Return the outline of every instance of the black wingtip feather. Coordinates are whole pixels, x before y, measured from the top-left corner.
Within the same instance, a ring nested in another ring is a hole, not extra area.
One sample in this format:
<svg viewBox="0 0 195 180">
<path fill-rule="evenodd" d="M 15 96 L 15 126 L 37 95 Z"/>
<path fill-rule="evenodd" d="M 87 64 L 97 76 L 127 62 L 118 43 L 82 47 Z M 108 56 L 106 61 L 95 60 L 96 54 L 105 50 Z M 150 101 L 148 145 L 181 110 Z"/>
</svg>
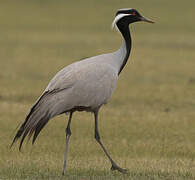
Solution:
<svg viewBox="0 0 195 180">
<path fill-rule="evenodd" d="M 12 147 L 16 141 L 20 138 L 24 131 L 24 125 L 26 124 L 23 123 L 18 131 L 15 136 L 10 146 L 11 149 Z"/>
<path fill-rule="evenodd" d="M 32 143 L 33 145 L 35 142 L 35 141 L 37 138 L 40 132 L 47 122 L 43 124 L 42 124 L 36 128 L 33 138 Z"/>
<path fill-rule="evenodd" d="M 26 123 L 27 123 L 30 117 L 35 110 L 37 106 L 40 101 L 48 92 L 45 92 L 33 106 L 30 111 L 28 115 L 26 117 L 24 122 L 19 129 L 14 138 L 10 146 L 11 149 L 12 147 L 17 140 L 21 137 L 24 132 Z M 22 145 L 23 142 L 25 137 L 28 133 L 22 138 L 19 148 L 19 150 L 21 149 Z"/>
<path fill-rule="evenodd" d="M 22 136 L 22 138 L 19 145 L 19 151 L 21 151 L 22 145 L 27 135 L 29 136 L 28 141 L 32 136 L 34 132 L 33 141 L 32 139 L 32 143 L 33 145 L 40 132 L 43 128 L 48 122 L 50 118 L 50 115 L 49 110 L 44 109 L 44 114 L 43 118 L 37 119 L 35 120 L 37 112 L 38 113 L 43 113 L 41 109 L 42 103 L 44 103 L 44 97 L 45 97 L 52 92 L 46 91 L 39 99 L 31 109 L 24 122 L 21 126 L 16 134 L 10 147 L 11 148 L 16 141 Z"/>
<path fill-rule="evenodd" d="M 23 135 L 22 139 L 21 139 L 19 147 L 19 151 L 21 151 L 22 145 L 25 138 L 28 133 L 28 130 L 26 130 Z"/>
<path fill-rule="evenodd" d="M 29 118 L 33 112 L 35 108 L 35 104 L 31 109 L 29 113 L 26 117 L 24 122 L 20 127 L 15 136 L 10 146 L 10 149 L 12 147 L 17 140 L 21 137 L 24 132 L 25 128 L 24 128 Z"/>
<path fill-rule="evenodd" d="M 32 139 L 32 143 L 33 145 L 38 136 L 40 132 L 48 122 L 49 120 L 49 112 L 47 111 L 44 118 L 43 117 L 39 123 L 38 123 L 34 132 L 33 141 Z"/>
</svg>

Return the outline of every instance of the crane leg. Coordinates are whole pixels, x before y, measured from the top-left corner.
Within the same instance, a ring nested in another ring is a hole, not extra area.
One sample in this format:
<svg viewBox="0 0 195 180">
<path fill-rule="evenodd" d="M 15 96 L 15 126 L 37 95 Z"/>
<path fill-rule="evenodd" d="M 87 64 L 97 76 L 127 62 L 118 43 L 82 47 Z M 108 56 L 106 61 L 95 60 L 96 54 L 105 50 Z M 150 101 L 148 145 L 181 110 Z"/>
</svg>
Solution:
<svg viewBox="0 0 195 180">
<path fill-rule="evenodd" d="M 104 146 L 105 145 L 101 142 L 99 133 L 98 128 L 98 111 L 96 111 L 95 113 L 94 111 L 95 123 L 95 138 L 98 143 L 99 143 L 103 150 L 106 155 L 110 161 L 112 166 L 111 165 L 111 170 L 117 170 L 122 173 L 126 173 L 128 171 L 125 169 L 123 169 L 118 166 L 113 160 L 109 154 Z"/>
<path fill-rule="evenodd" d="M 64 158 L 64 165 L 62 175 L 64 175 L 66 171 L 66 164 L 67 160 L 68 152 L 69 139 L 71 135 L 71 133 L 70 126 L 73 112 L 70 112 L 68 123 L 66 129 L 66 144 Z"/>
</svg>

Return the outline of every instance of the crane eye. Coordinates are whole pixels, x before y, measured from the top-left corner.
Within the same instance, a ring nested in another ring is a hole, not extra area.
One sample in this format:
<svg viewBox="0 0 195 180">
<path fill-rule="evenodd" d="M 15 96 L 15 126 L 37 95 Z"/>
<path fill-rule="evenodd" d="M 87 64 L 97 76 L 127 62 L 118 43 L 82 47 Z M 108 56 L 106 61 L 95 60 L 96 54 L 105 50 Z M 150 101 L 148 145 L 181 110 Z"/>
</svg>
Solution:
<svg viewBox="0 0 195 180">
<path fill-rule="evenodd" d="M 131 15 L 136 16 L 136 13 L 134 12 L 131 13 L 133 14 Z"/>
</svg>

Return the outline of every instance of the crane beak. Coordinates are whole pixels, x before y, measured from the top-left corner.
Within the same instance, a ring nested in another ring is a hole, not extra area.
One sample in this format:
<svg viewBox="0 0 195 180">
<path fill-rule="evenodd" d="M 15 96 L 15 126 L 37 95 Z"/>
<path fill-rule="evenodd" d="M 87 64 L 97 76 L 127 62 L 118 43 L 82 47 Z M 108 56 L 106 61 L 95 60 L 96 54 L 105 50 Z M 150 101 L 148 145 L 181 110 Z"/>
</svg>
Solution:
<svg viewBox="0 0 195 180">
<path fill-rule="evenodd" d="M 143 21 L 150 23 L 155 23 L 155 22 L 142 16 L 141 18 L 140 16 L 140 20 Z"/>
</svg>

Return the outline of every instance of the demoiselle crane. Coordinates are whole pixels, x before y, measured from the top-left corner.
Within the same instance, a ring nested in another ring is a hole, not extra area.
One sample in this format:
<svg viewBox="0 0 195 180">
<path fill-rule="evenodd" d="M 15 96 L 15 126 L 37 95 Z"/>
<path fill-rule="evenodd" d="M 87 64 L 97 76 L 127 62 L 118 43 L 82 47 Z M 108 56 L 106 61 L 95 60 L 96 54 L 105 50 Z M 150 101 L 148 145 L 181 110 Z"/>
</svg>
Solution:
<svg viewBox="0 0 195 180">
<path fill-rule="evenodd" d="M 129 24 L 140 21 L 144 21 L 150 23 L 154 22 L 141 16 L 137 10 L 129 8 L 124 9 L 119 9 L 116 14 L 112 26 L 114 27 L 122 34 L 123 42 L 120 49 L 112 53 L 104 54 L 78 61 L 67 66 L 57 73 L 50 82 L 42 94 L 31 108 L 25 120 L 17 132 L 12 142 L 11 146 L 21 137 L 19 148 L 20 151 L 24 140 L 27 135 L 30 137 L 33 135 L 32 143 L 34 143 L 42 128 L 47 124 L 49 120 L 55 116 L 66 113 L 69 113 L 69 118 L 66 130 L 66 145 L 65 149 L 63 173 L 64 174 L 66 170 L 66 166 L 68 151 L 69 139 L 71 135 L 71 131 L 70 127 L 72 116 L 75 111 L 85 111 L 94 113 L 95 125 L 95 138 L 100 145 L 106 155 L 111 163 L 111 170 L 117 170 L 123 173 L 126 170 L 119 167 L 113 160 L 106 149 L 100 138 L 100 135 L 98 129 L 98 113 L 102 105 L 107 103 L 111 96 L 115 88 L 118 77 L 127 62 L 131 49 L 131 37 L 129 29 Z"/>
</svg>

